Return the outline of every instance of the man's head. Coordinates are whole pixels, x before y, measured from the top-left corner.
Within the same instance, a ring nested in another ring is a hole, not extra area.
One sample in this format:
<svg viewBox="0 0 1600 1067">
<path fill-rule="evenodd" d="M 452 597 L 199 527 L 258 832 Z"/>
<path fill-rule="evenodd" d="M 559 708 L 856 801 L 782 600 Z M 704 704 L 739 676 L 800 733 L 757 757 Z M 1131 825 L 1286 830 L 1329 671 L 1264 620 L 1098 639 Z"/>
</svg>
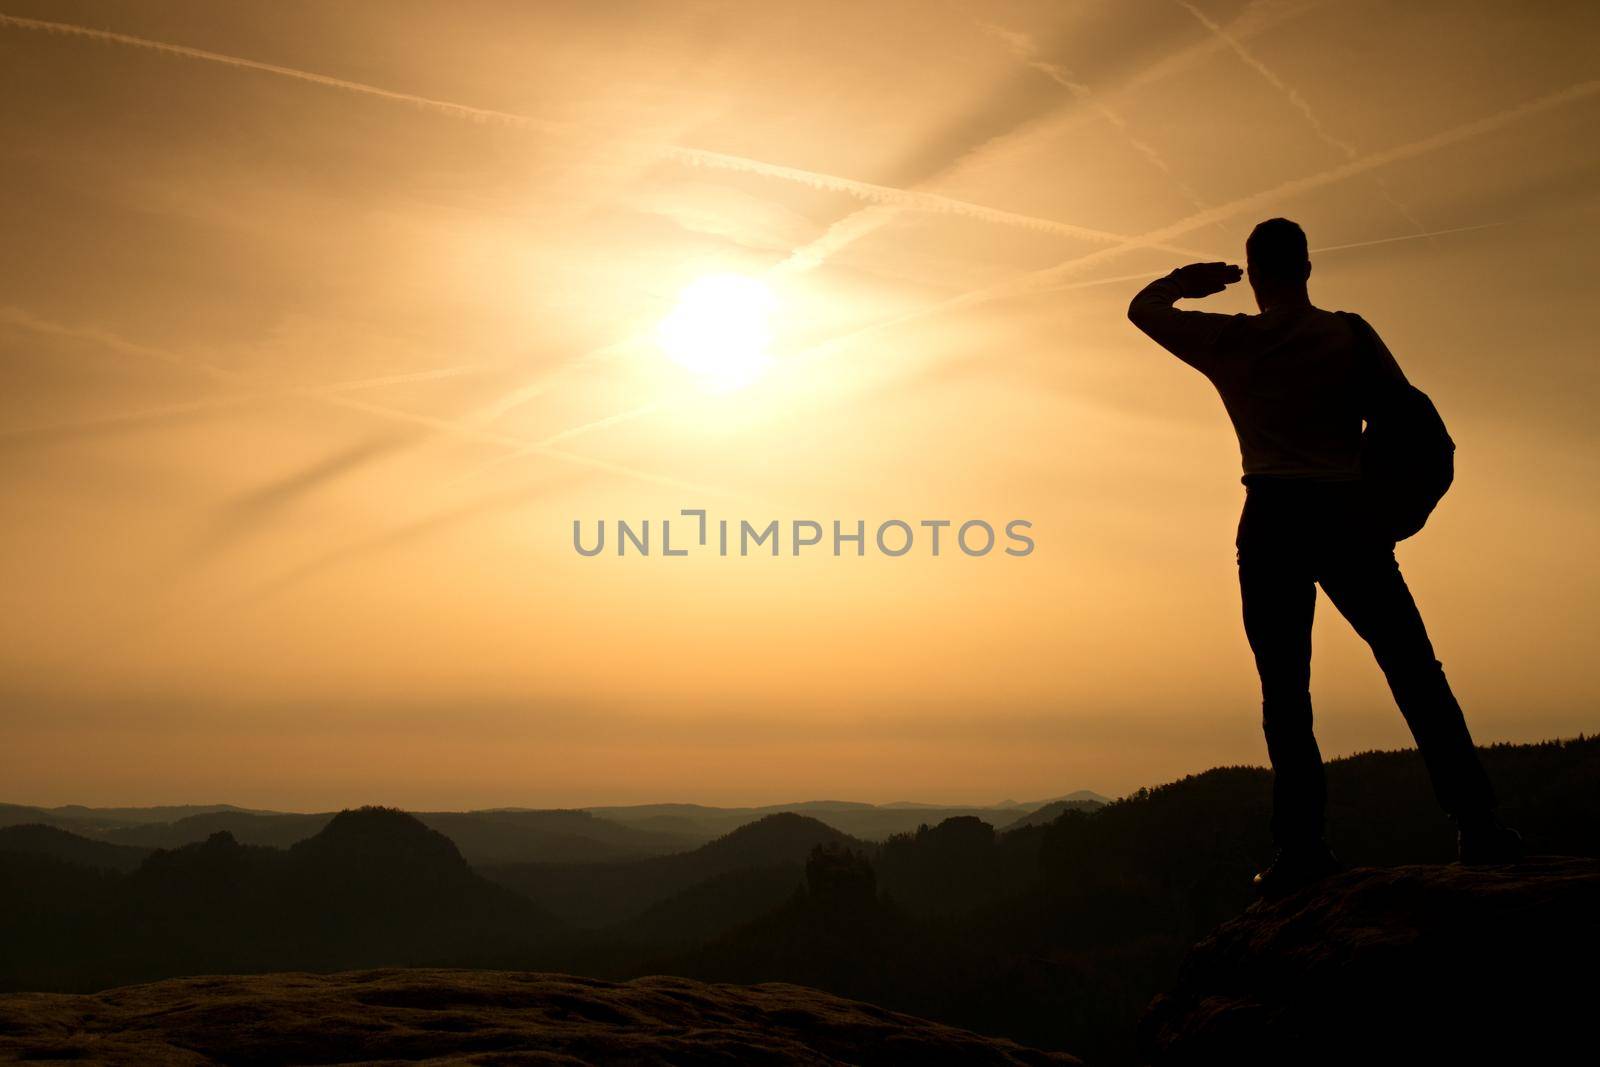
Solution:
<svg viewBox="0 0 1600 1067">
<path fill-rule="evenodd" d="M 1311 270 L 1306 235 L 1297 223 L 1283 218 L 1272 218 L 1257 224 L 1246 242 L 1247 274 L 1259 306 L 1265 309 L 1270 303 L 1281 303 L 1284 298 L 1303 294 Z"/>
</svg>

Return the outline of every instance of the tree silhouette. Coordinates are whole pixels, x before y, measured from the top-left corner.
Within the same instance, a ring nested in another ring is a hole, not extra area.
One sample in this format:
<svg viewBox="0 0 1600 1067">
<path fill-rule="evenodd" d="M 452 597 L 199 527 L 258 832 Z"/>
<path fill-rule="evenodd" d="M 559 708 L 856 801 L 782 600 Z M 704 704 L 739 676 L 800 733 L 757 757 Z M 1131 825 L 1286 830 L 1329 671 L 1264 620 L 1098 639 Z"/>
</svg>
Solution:
<svg viewBox="0 0 1600 1067">
<path fill-rule="evenodd" d="M 814 846 L 806 861 L 806 882 L 811 899 L 824 914 L 862 914 L 870 911 L 876 901 L 876 876 L 866 854 L 856 851 L 841 843 L 831 842 Z"/>
</svg>

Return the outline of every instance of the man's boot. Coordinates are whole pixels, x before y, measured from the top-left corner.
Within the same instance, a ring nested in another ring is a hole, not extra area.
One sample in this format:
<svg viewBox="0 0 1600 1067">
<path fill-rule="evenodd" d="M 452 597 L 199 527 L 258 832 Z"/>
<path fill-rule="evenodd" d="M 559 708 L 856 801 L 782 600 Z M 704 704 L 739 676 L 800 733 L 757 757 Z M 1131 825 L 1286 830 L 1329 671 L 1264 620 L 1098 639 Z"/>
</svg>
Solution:
<svg viewBox="0 0 1600 1067">
<path fill-rule="evenodd" d="M 1485 813 L 1474 818 L 1458 820 L 1458 862 L 1469 865 L 1488 865 L 1513 863 L 1523 858 L 1525 851 L 1523 839 L 1518 831 L 1503 824 L 1491 814 Z"/>
<path fill-rule="evenodd" d="M 1277 899 L 1310 885 L 1341 869 L 1341 865 L 1324 841 L 1319 840 L 1311 844 L 1279 849 L 1272 864 L 1254 876 L 1252 885 L 1264 899 Z"/>
</svg>

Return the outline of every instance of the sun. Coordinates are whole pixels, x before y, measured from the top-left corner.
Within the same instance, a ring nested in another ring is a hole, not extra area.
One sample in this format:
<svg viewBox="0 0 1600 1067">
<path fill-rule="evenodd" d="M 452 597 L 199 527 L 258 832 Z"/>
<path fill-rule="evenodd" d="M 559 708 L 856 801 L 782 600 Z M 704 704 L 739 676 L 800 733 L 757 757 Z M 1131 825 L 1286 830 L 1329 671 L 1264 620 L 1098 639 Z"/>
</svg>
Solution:
<svg viewBox="0 0 1600 1067">
<path fill-rule="evenodd" d="M 675 307 L 658 325 L 656 337 L 664 354 L 691 373 L 703 388 L 715 392 L 733 391 L 755 382 L 771 362 L 767 350 L 773 336 L 772 319 L 777 300 L 770 287 L 755 278 L 737 274 L 715 274 L 700 277 L 682 289 Z"/>
</svg>

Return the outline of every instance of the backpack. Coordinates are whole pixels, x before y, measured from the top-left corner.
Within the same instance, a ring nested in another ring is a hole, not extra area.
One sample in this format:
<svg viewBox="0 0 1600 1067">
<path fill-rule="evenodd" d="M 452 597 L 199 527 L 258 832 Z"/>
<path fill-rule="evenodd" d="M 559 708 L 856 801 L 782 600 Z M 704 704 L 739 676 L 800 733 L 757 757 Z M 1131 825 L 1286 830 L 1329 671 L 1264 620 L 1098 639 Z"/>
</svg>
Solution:
<svg viewBox="0 0 1600 1067">
<path fill-rule="evenodd" d="M 1384 536 L 1397 542 L 1418 533 L 1453 481 L 1455 445 L 1430 397 L 1400 376 L 1387 372 L 1379 357 L 1376 338 L 1371 326 L 1358 315 L 1339 311 L 1351 327 L 1357 343 L 1357 378 L 1366 425 L 1360 443 L 1361 475 L 1373 513 Z"/>
</svg>

